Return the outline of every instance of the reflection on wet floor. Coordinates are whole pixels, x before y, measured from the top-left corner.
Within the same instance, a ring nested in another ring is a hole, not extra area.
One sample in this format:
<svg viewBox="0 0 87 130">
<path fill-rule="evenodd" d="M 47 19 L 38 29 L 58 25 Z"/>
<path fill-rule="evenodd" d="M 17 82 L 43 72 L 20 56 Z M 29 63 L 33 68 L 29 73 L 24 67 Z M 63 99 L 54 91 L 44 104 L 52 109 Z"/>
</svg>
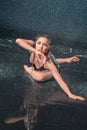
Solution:
<svg viewBox="0 0 87 130">
<path fill-rule="evenodd" d="M 58 85 L 57 85 L 56 81 L 52 80 L 45 82 L 38 82 L 34 81 L 31 77 L 26 74 L 23 69 L 23 64 L 26 63 L 27 58 L 25 53 L 25 55 L 21 51 L 20 55 L 17 51 L 9 52 L 9 48 L 8 47 L 5 54 L 2 50 L 2 52 L 0 52 L 0 118 L 1 124 L 0 126 L 1 130 L 12 130 L 16 130 L 20 128 L 21 130 L 28 129 L 34 127 L 33 129 L 36 130 L 59 130 L 57 129 L 64 130 L 86 130 L 87 128 L 87 103 L 86 101 L 80 102 L 82 101 L 75 101 L 71 99 L 69 99 L 65 93 L 64 94 Z M 87 97 L 87 74 L 85 68 L 86 68 L 87 60 L 86 60 L 81 57 L 81 63 L 76 64 L 68 65 L 65 64 L 61 66 L 61 72 L 60 72 L 63 77 L 64 80 L 69 84 L 70 88 L 75 94 Z M 9 124 L 5 124 L 5 123 L 5 122 Z M 10 50 L 12 49 L 11 47 Z"/>
<path fill-rule="evenodd" d="M 6 113 L 6 118 L 4 114 L 4 117 L 5 121 L 7 124 L 21 122 L 19 121 L 24 121 L 21 123 L 25 124 L 25 128 L 29 129 L 34 127 L 34 129 L 45 129 L 47 126 L 47 129 L 57 128 L 64 129 L 67 127 L 71 128 L 73 125 L 74 124 L 77 129 L 78 127 L 78 122 L 80 122 L 80 127 L 82 127 L 84 125 L 82 124 L 86 125 L 86 121 L 87 119 L 85 115 L 86 115 L 87 111 L 87 106 L 85 102 L 75 101 L 71 99 L 68 98 L 66 94 L 65 95 L 57 85 L 54 80 L 49 81 L 41 83 L 34 81 L 31 77 L 24 73 L 24 76 L 16 79 L 13 81 L 9 81 L 7 86 L 9 90 L 7 91 L 5 96 L 10 94 L 10 98 L 14 93 L 14 97 L 11 102 L 9 102 L 8 101 L 10 99 L 7 99 L 8 105 L 12 107 L 10 109 L 8 114 Z M 6 85 L 7 84 L 3 84 L 5 85 L 2 91 L 2 92 L 4 91 L 5 93 Z M 68 124 L 67 122 L 71 121 L 70 120 L 72 121 Z M 74 122 L 73 122 L 71 118 L 73 118 Z M 9 111 L 5 109 L 6 112 Z M 12 106 L 11 105 L 13 104 L 11 103 L 15 104 Z M 13 90 L 11 89 L 13 86 Z M 79 117 L 79 121 L 77 121 L 78 119 Z M 83 115 L 81 114 L 82 112 L 83 114 Z M 14 109 L 12 108 L 15 107 Z M 18 95 L 18 99 L 17 97 Z M 63 127 L 62 125 L 63 123 Z M 44 128 L 43 126 L 44 124 Z"/>
</svg>

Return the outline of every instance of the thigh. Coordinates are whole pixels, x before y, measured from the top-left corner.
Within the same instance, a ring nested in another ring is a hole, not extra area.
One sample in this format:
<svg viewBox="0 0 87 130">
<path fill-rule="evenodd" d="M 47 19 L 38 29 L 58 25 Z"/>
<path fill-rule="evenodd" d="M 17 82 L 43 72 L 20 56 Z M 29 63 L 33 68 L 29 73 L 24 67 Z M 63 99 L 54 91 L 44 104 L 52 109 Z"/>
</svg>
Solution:
<svg viewBox="0 0 87 130">
<path fill-rule="evenodd" d="M 44 81 L 48 80 L 52 78 L 52 75 L 50 71 L 48 70 L 36 71 L 38 70 L 33 70 L 32 76 L 35 80 L 40 81 Z"/>
<path fill-rule="evenodd" d="M 46 70 L 38 71 L 31 67 L 29 67 L 26 65 L 24 65 L 24 69 L 28 74 L 32 76 L 32 78 L 38 81 L 45 81 L 50 79 L 51 77 L 52 79 L 52 75 L 50 71 L 51 70 L 44 69 Z"/>
</svg>

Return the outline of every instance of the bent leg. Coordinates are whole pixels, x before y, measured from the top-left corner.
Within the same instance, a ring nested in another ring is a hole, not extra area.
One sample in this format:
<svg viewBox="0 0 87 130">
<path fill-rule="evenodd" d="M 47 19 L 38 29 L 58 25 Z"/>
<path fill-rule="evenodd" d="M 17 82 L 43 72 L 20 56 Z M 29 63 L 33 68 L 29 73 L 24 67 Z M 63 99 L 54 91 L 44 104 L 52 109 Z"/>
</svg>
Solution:
<svg viewBox="0 0 87 130">
<path fill-rule="evenodd" d="M 48 80 L 52 78 L 52 75 L 50 71 L 49 70 L 37 71 L 32 68 L 33 67 L 29 67 L 26 65 L 24 65 L 24 69 L 30 76 L 31 74 L 31 77 L 37 81 L 44 81 Z"/>
</svg>

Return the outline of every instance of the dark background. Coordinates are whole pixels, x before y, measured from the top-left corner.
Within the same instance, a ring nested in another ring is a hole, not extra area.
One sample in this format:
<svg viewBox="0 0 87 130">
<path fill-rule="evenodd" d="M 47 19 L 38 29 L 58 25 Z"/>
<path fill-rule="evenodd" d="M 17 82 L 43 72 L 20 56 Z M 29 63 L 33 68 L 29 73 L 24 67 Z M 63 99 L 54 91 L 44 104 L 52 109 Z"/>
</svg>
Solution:
<svg viewBox="0 0 87 130">
<path fill-rule="evenodd" d="M 9 36 L 18 37 L 20 36 L 21 37 L 31 38 L 35 36 L 39 33 L 45 33 L 51 36 L 54 40 L 56 39 L 55 43 L 58 40 L 65 42 L 67 44 L 75 44 L 76 42 L 77 47 L 80 43 L 82 45 L 87 44 L 87 1 L 85 0 L 43 0 L 45 1 L 41 0 L 8 0 L 10 1 L 4 0 L 0 0 L 0 36 L 4 36 L 5 37 Z"/>
</svg>

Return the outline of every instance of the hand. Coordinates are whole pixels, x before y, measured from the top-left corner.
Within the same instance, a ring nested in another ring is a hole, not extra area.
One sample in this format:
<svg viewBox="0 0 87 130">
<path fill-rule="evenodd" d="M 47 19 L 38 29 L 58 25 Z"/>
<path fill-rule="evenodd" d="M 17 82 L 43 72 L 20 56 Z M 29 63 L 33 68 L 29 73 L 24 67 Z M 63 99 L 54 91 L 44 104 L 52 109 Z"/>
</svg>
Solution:
<svg viewBox="0 0 87 130">
<path fill-rule="evenodd" d="M 74 56 L 73 57 L 67 58 L 67 63 L 76 62 L 78 62 L 80 59 L 78 57 Z"/>
<path fill-rule="evenodd" d="M 85 100 L 85 98 L 80 96 L 77 96 L 71 93 L 69 96 L 71 98 L 75 100 L 81 100 L 81 101 Z"/>
<path fill-rule="evenodd" d="M 46 60 L 46 56 L 42 53 L 40 51 L 36 50 L 35 52 L 36 56 L 41 63 L 42 61 L 45 62 Z"/>
</svg>

